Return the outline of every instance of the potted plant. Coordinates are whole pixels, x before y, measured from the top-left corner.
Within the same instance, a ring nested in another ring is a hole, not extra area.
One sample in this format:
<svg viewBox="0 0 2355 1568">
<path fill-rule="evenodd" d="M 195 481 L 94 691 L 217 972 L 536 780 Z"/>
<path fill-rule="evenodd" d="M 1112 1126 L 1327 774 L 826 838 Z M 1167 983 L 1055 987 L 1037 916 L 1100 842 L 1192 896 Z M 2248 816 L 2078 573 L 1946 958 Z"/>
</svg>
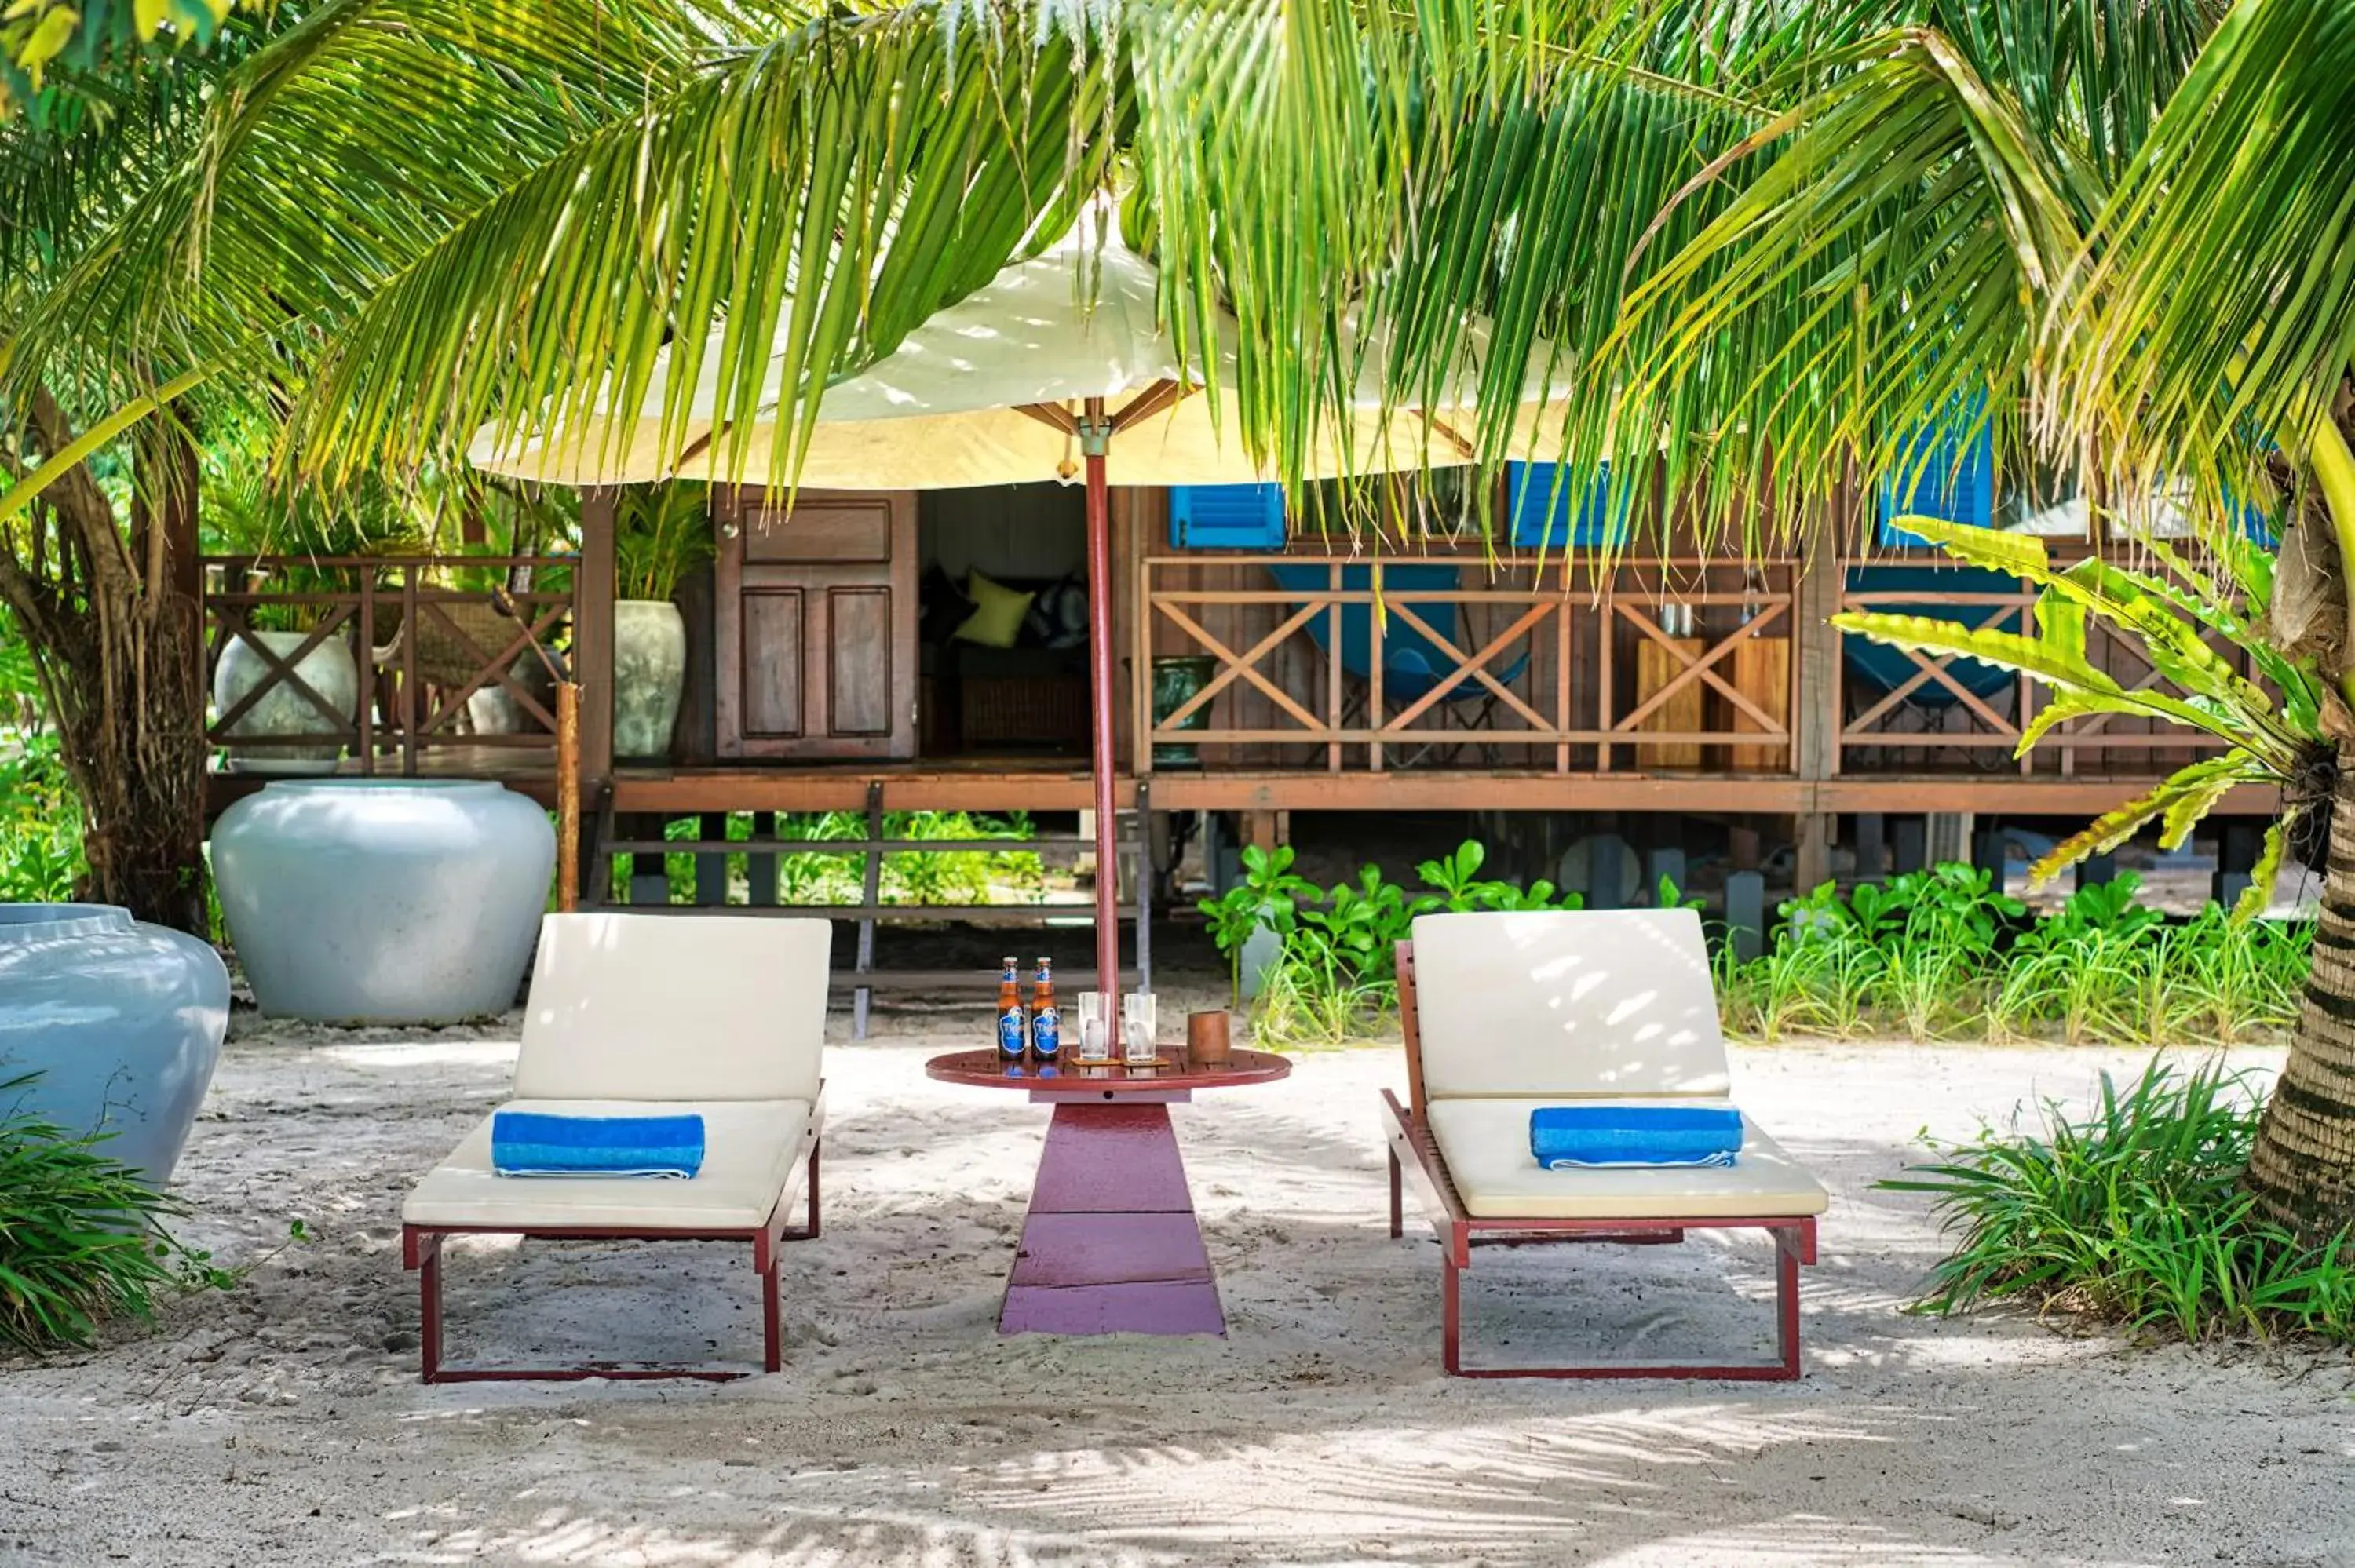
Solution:
<svg viewBox="0 0 2355 1568">
<path fill-rule="evenodd" d="M 1317 889 L 1291 870 L 1295 852 L 1289 846 L 1277 846 L 1272 852 L 1254 845 L 1241 851 L 1242 879 L 1218 898 L 1202 900 L 1197 906 L 1207 917 L 1214 942 L 1230 961 L 1233 1000 L 1237 1004 L 1257 998 L 1268 971 L 1281 962 L 1284 948 L 1297 927 L 1301 904 L 1316 900 Z"/>
<path fill-rule="evenodd" d="M 1199 693 L 1215 673 L 1216 660 L 1205 655 L 1156 656 L 1151 662 L 1152 717 L 1156 727 L 1164 726 L 1171 715 Z M 1199 748 L 1191 743 L 1164 742 L 1153 746 L 1150 758 L 1155 768 L 1199 768 Z M 1209 726 L 1211 705 L 1205 702 L 1173 727 L 1181 730 L 1201 730 Z"/>
<path fill-rule="evenodd" d="M 259 688 L 261 694 L 223 727 L 228 771 L 281 776 L 333 775 L 345 747 L 340 741 L 293 746 L 278 737 L 317 736 L 356 724 L 363 683 L 347 626 L 313 642 L 314 632 L 333 608 L 324 601 L 251 604 L 246 613 L 246 631 L 223 640 L 213 669 L 212 697 L 217 723 Z M 330 500 L 314 492 L 276 490 L 266 478 L 263 446 L 228 440 L 208 459 L 202 505 L 213 546 L 233 553 L 315 558 L 398 555 L 416 547 L 421 537 L 403 501 L 380 483 L 360 486 Z M 324 567 L 291 560 L 249 571 L 245 592 L 289 596 L 321 596 L 351 591 L 354 568 Z M 332 717 L 291 681 L 279 676 L 273 657 L 334 710 Z"/>
<path fill-rule="evenodd" d="M 454 501 L 471 515 L 477 535 L 445 553 L 436 539 L 436 552 L 459 557 L 442 568 L 446 586 L 477 598 L 474 601 L 444 607 L 474 645 L 429 627 L 421 646 L 420 671 L 446 685 L 472 683 L 480 656 L 505 646 L 540 618 L 546 605 L 529 595 L 570 595 L 571 570 L 549 555 L 551 540 L 562 550 L 574 520 L 549 500 L 493 477 L 468 474 L 454 489 Z M 475 735 L 532 734 L 545 729 L 545 722 L 505 683 L 491 679 L 474 689 L 466 699 L 466 726 Z M 505 673 L 543 713 L 551 711 L 570 626 L 561 620 L 509 662 Z M 505 565 L 510 557 L 549 556 L 540 565 Z M 512 616 L 500 605 L 504 595 L 512 595 Z M 444 668 L 428 668 L 429 655 Z M 474 557 L 496 557 L 496 565 Z"/>
<path fill-rule="evenodd" d="M 250 608 L 246 631 L 226 639 L 216 660 L 211 688 L 216 716 L 230 715 L 258 687 L 261 694 L 221 729 L 232 743 L 224 747 L 226 771 L 282 776 L 334 774 L 345 748 L 340 742 L 291 745 L 278 737 L 316 736 L 356 721 L 359 690 L 358 667 L 348 641 L 339 630 L 312 643 L 312 632 L 323 616 L 314 605 L 259 604 Z M 249 591 L 314 592 L 324 585 L 302 579 L 325 576 L 315 569 L 294 568 L 272 585 L 259 572 L 249 575 Z M 279 678 L 272 659 L 289 666 L 294 676 L 334 710 L 333 718 L 290 680 Z"/>
<path fill-rule="evenodd" d="M 615 516 L 616 599 L 613 626 L 613 749 L 619 758 L 664 758 L 669 756 L 685 681 L 687 645 L 684 620 L 672 599 L 684 576 L 710 557 L 712 542 L 704 489 L 676 482 L 625 493 Z"/>
</svg>

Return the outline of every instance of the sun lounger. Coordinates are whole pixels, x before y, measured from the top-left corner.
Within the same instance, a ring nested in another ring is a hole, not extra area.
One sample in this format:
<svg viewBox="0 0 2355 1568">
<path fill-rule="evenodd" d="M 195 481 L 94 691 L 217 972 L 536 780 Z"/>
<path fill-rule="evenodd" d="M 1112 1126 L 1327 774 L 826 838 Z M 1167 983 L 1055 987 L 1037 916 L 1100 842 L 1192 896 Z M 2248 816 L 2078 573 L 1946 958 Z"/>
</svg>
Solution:
<svg viewBox="0 0 2355 1568">
<path fill-rule="evenodd" d="M 1799 1375 L 1798 1266 L 1815 1262 L 1817 1217 L 1828 1204 L 1826 1190 L 1746 1118 L 1739 1159 L 1716 1168 L 1541 1170 L 1529 1150 L 1529 1113 L 1541 1107 L 1585 1103 L 1726 1104 L 1731 1084 L 1700 924 L 1691 910 L 1434 915 L 1418 918 L 1397 957 L 1411 1103 L 1385 1090 L 1383 1111 L 1390 1149 L 1391 1235 L 1402 1234 L 1402 1179 L 1412 1176 L 1443 1246 L 1443 1359 L 1449 1373 L 1470 1376 L 1792 1379 Z M 1678 1243 L 1691 1229 L 1761 1229 L 1772 1234 L 1776 1249 L 1778 1360 L 1726 1365 L 1609 1363 L 1540 1368 L 1467 1368 L 1462 1364 L 1460 1281 L 1476 1242 Z"/>
<path fill-rule="evenodd" d="M 404 1266 L 420 1273 L 424 1382 L 741 1375 L 723 1369 L 595 1365 L 538 1370 L 442 1366 L 442 1243 L 446 1236 L 485 1234 L 554 1239 L 748 1241 L 762 1301 L 765 1371 L 779 1371 L 782 1348 L 777 1273 L 779 1244 L 820 1233 L 819 1153 L 823 1122 L 822 1046 L 831 934 L 826 920 L 720 916 L 690 920 L 649 915 L 581 914 L 546 916 L 531 984 L 512 1099 L 500 1109 L 587 1117 L 699 1114 L 706 1132 L 702 1166 L 693 1179 L 498 1176 L 492 1168 L 492 1118 L 486 1118 L 414 1190 L 402 1208 Z M 798 1190 L 805 1189 L 806 1224 L 789 1229 L 786 1217 Z"/>
</svg>

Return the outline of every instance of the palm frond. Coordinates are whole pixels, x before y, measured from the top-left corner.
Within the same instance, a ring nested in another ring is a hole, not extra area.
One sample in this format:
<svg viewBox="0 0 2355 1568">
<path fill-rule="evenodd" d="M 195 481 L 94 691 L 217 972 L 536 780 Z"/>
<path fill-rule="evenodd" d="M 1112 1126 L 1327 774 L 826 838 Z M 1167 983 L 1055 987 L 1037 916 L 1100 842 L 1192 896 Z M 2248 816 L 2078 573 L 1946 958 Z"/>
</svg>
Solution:
<svg viewBox="0 0 2355 1568">
<path fill-rule="evenodd" d="M 2355 9 L 2297 0 L 2242 0 L 2222 22 L 2099 218 L 2090 262 L 2073 278 L 2057 338 L 2051 398 L 2066 433 L 2115 456 L 2115 464 L 2137 480 L 2171 471 L 2203 485 L 2243 477 L 2251 449 L 2276 440 L 2297 451 L 2307 430 L 2328 411 L 2355 352 L 2355 234 L 2346 170 L 2355 166 Z"/>
</svg>

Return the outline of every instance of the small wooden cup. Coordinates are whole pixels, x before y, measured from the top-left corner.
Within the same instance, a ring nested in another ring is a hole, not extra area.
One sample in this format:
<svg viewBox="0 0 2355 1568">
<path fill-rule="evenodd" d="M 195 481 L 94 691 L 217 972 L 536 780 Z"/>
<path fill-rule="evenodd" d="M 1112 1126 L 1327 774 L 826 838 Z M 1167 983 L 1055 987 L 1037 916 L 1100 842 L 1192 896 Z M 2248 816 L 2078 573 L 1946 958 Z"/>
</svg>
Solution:
<svg viewBox="0 0 2355 1568">
<path fill-rule="evenodd" d="M 1199 1066 L 1218 1067 L 1227 1065 L 1231 1059 L 1231 1033 L 1229 1014 L 1223 1011 L 1189 1012 L 1188 1019 L 1188 1054 L 1191 1064 Z"/>
</svg>

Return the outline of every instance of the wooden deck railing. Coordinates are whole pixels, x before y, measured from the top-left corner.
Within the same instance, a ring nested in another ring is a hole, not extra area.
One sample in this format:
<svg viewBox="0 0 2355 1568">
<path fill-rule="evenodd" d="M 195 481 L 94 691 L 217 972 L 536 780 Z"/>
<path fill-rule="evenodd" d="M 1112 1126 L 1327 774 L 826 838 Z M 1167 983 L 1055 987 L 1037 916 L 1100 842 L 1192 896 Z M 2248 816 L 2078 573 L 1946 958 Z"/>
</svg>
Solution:
<svg viewBox="0 0 2355 1568">
<path fill-rule="evenodd" d="M 1195 747 L 1204 768 L 1335 773 L 1432 766 L 1574 775 L 1636 774 L 1796 775 L 1803 728 L 1828 739 L 1818 777 L 2002 771 L 2043 778 L 2166 772 L 2218 744 L 2153 721 L 2097 716 L 2061 724 L 2028 758 L 2010 756 L 2044 698 L 2031 681 L 1975 679 L 1972 662 L 1888 652 L 1899 673 L 1877 683 L 1851 669 L 1843 640 L 1821 625 L 1800 626 L 1802 564 L 1793 557 L 1623 559 L 1607 566 L 1574 557 L 1372 556 L 1192 553 L 1144 559 L 1133 645 L 1135 769 L 1153 772 L 1155 747 Z M 1885 556 L 1872 562 L 1824 560 L 1817 623 L 1837 609 L 1903 609 L 2013 632 L 2031 632 L 2032 593 L 1850 581 L 1852 566 L 1931 566 L 1919 557 Z M 1208 659 L 1209 679 L 1170 712 L 1153 713 L 1151 663 L 1175 655 Z M 2129 644 L 2093 628 L 2087 654 L 2129 690 L 2166 686 Z M 1392 659 L 1404 644 L 1432 664 L 1402 700 Z M 1434 563 L 1456 567 L 1454 585 L 1429 581 Z M 1272 562 L 1297 574 L 1290 586 L 1270 575 Z M 1829 653 L 1813 661 L 1799 655 L 1810 641 Z"/>
<path fill-rule="evenodd" d="M 2156 774 L 2222 749 L 2223 742 L 2158 721 L 2101 714 L 2056 725 L 2029 755 L 2012 758 L 2024 729 L 2051 701 L 2041 685 L 2023 675 L 1996 683 L 1966 679 L 1977 662 L 1892 649 L 1889 656 L 1905 666 L 1902 679 L 1889 686 L 1861 681 L 1841 662 L 1835 770 L 1845 774 L 1934 770 L 1960 766 L 2065 778 L 2087 772 Z M 1844 578 L 1841 609 L 1928 614 L 1980 629 L 2033 636 L 2034 592 L 1848 587 Z M 2130 691 L 2175 689 L 2131 647 L 2095 624 L 2088 627 L 2088 658 Z M 2248 675 L 2247 660 L 2226 642 L 2211 638 L 2211 644 Z"/>
<path fill-rule="evenodd" d="M 227 556 L 203 558 L 203 612 L 211 669 L 232 642 L 242 644 L 264 666 L 261 680 L 211 715 L 208 741 L 264 757 L 274 751 L 342 747 L 356 772 L 417 774 L 421 752 L 456 746 L 553 751 L 556 727 L 552 683 L 540 677 L 538 648 L 560 662 L 572 606 L 570 557 L 520 555 L 379 557 Z M 358 702 L 346 714 L 300 673 L 304 659 L 332 640 L 342 641 L 359 673 Z M 316 723 L 302 733 L 261 736 L 240 733 L 240 723 L 268 696 L 290 691 Z M 470 700 L 485 691 L 503 694 L 517 727 L 495 734 L 470 725 Z M 303 641 L 289 652 L 274 650 L 256 633 L 258 618 L 296 620 Z M 516 586 L 497 590 L 455 588 L 448 578 L 461 571 L 499 573 Z M 281 607 L 293 612 L 282 618 L 260 613 Z"/>
<path fill-rule="evenodd" d="M 1215 668 L 1201 690 L 1156 719 L 1146 679 L 1136 682 L 1137 771 L 1149 772 L 1154 745 L 1207 747 L 1209 761 L 1377 771 L 1430 762 L 1458 765 L 1467 754 L 1556 773 L 1716 765 L 1738 772 L 1789 771 L 1796 662 L 1791 657 L 1795 561 L 1626 560 L 1610 566 L 1506 556 L 1490 567 L 1475 557 L 1359 558 L 1195 554 L 1149 556 L 1144 563 L 1135 663 L 1148 671 L 1154 657 L 1208 656 Z M 1322 569 L 1323 585 L 1305 589 L 1277 585 L 1266 572 L 1270 560 Z M 1457 567 L 1457 586 L 1401 585 L 1400 567 L 1426 571 L 1436 562 Z M 1399 689 L 1402 650 L 1423 662 L 1403 699 Z M 1207 708 L 1214 717 L 1200 728 L 1185 727 Z"/>
</svg>

